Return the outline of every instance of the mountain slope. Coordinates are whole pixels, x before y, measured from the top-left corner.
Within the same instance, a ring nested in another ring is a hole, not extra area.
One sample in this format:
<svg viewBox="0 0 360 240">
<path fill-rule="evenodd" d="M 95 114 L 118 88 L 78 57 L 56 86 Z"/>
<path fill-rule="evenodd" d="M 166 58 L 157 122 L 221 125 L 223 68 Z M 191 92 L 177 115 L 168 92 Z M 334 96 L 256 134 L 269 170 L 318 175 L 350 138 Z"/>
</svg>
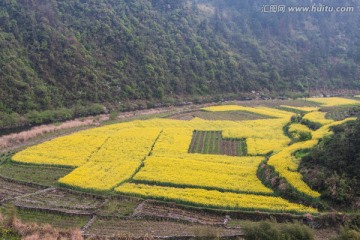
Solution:
<svg viewBox="0 0 360 240">
<path fill-rule="evenodd" d="M 356 1 L 342 1 L 344 5 L 355 6 L 355 13 L 262 13 L 260 8 L 269 1 L 233 0 L 222 1 L 204 0 L 141 0 L 137 1 L 117 0 L 94 0 L 90 1 L 76 0 L 5 0 L 0 2 L 0 111 L 24 113 L 34 110 L 43 110 L 99 102 L 116 102 L 132 99 L 153 99 L 189 95 L 205 95 L 217 93 L 246 92 L 255 90 L 283 92 L 288 91 L 303 91 L 310 89 L 360 88 L 359 74 L 360 52 L 360 17 L 356 12 L 358 8 Z M 287 0 L 288 5 L 296 5 L 296 1 Z M 336 1 L 324 1 L 327 5 L 336 4 Z M 304 0 L 302 5 L 311 5 L 311 1 Z"/>
</svg>

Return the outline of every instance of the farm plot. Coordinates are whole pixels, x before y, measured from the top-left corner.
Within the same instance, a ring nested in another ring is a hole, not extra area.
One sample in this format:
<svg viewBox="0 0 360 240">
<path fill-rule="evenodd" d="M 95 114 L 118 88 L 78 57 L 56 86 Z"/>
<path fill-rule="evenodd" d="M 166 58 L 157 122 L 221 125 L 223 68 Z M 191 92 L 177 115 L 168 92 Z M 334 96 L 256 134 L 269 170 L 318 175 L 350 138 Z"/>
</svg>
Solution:
<svg viewBox="0 0 360 240">
<path fill-rule="evenodd" d="M 193 133 L 192 141 L 190 145 L 189 152 L 190 153 L 214 154 L 226 155 L 231 156 L 246 156 L 246 146 L 245 139 L 223 139 L 221 131 L 196 131 L 196 129 Z"/>
<path fill-rule="evenodd" d="M 141 204 L 144 200 L 133 198 L 126 199 L 129 197 L 124 198 L 122 197 L 121 199 L 117 198 L 111 198 L 106 200 L 103 206 L 96 211 L 96 215 L 98 216 L 109 217 L 126 217 L 132 215 L 139 204 Z"/>
<path fill-rule="evenodd" d="M 134 174 L 141 165 L 145 157 L 150 153 L 152 146 L 162 130 L 158 129 L 139 129 L 135 128 L 123 130 L 120 134 L 116 134 L 108 138 L 105 144 L 95 153 L 91 157 L 89 161 L 69 174 L 59 180 L 60 183 L 71 186 L 99 190 L 107 190 L 128 179 Z"/>
<path fill-rule="evenodd" d="M 313 102 L 321 104 L 323 106 L 333 106 L 350 105 L 356 105 L 360 104 L 360 102 L 356 100 L 344 98 L 336 97 L 331 97 L 327 98 L 309 98 L 306 100 Z"/>
<path fill-rule="evenodd" d="M 85 233 L 90 235 L 111 236 L 122 236 L 126 236 L 137 239 L 146 239 L 146 237 L 150 238 L 152 236 L 156 238 L 167 238 L 171 235 L 172 239 L 176 238 L 189 238 L 205 234 L 213 231 L 223 237 L 230 236 L 228 237 L 240 236 L 244 235 L 240 229 L 227 229 L 222 227 L 214 228 L 213 226 L 211 231 L 209 226 L 197 224 L 189 224 L 183 223 L 145 220 L 130 220 L 108 219 L 98 219 Z"/>
<path fill-rule="evenodd" d="M 299 191 L 317 197 L 315 193 L 302 181 L 301 176 L 297 171 L 297 161 L 292 155 L 296 150 L 315 146 L 320 138 L 329 134 L 329 127 L 339 122 L 325 123 L 319 130 L 311 132 L 312 140 L 291 145 L 291 139 L 284 134 L 284 127 L 295 113 L 267 107 L 218 106 L 203 109 L 211 113 L 231 111 L 239 111 L 267 116 L 267 119 L 237 121 L 193 119 L 188 121 L 169 119 L 154 119 L 121 123 L 92 129 L 45 143 L 45 146 L 40 145 L 32 147 L 16 154 L 12 159 L 16 161 L 39 164 L 65 165 L 74 167 L 74 170 L 59 180 L 60 184 L 70 187 L 99 191 L 112 191 L 122 194 L 170 201 L 197 206 L 213 208 L 259 210 L 281 212 L 314 213 L 318 210 L 306 206 L 290 202 L 274 195 L 273 190 L 263 185 L 256 175 L 259 164 L 264 161 L 266 154 L 272 154 L 268 162 Z M 68 145 L 72 136 L 81 139 L 73 140 L 74 146 L 69 146 L 69 151 L 64 153 L 64 147 L 58 144 Z M 116 203 L 112 202 L 104 212 L 111 212 Z M 96 136 L 100 136 L 98 142 L 89 144 Z M 244 138 L 246 142 L 247 154 L 244 150 Z M 134 205 L 129 204 L 129 213 Z M 122 214 L 115 211 L 114 215 Z M 219 144 L 226 142 L 225 146 Z M 235 155 L 230 156 L 220 154 Z"/>
<path fill-rule="evenodd" d="M 33 223 L 35 222 L 40 225 L 49 225 L 49 224 L 53 227 L 61 229 L 69 229 L 80 228 L 84 226 L 90 219 L 90 217 L 88 216 L 80 216 L 70 215 L 58 214 L 40 211 L 36 211 L 23 209 L 18 209 L 17 213 L 17 217 L 23 222 L 26 223 Z M 6 216 L 6 209 L 2 209 L 4 210 Z"/>
<path fill-rule="evenodd" d="M 326 117 L 327 119 L 331 119 L 337 121 L 343 120 L 350 117 L 355 117 L 359 114 L 360 108 L 359 106 L 337 106 L 333 107 L 323 107 L 321 110 L 326 112 Z"/>
<path fill-rule="evenodd" d="M 316 209 L 299 204 L 293 203 L 279 197 L 250 194 L 242 194 L 226 192 L 222 192 L 214 190 L 208 190 L 197 188 L 190 188 L 168 187 L 142 184 L 126 183 L 115 189 L 117 192 L 133 196 L 154 198 L 159 200 L 172 201 L 182 204 L 189 204 L 197 206 L 212 208 L 223 208 L 235 210 L 237 209 L 270 211 L 279 212 L 285 212 L 306 213 L 304 212 L 317 213 Z"/>
<path fill-rule="evenodd" d="M 325 125 L 330 123 L 334 121 L 332 119 L 328 119 L 324 116 L 326 116 L 326 112 L 321 112 L 315 111 L 317 112 L 311 112 L 306 114 L 306 115 L 302 118 L 311 122 L 320 123 L 321 125 Z"/>
<path fill-rule="evenodd" d="M 29 186 L 24 185 L 9 181 L 6 180 L 2 178 L 0 178 L 0 203 L 13 198 L 18 197 L 23 195 L 28 194 L 34 193 L 41 189 L 41 188 Z"/>
<path fill-rule="evenodd" d="M 212 190 L 266 194 L 273 194 L 272 190 L 264 186 L 257 177 L 256 173 L 258 166 L 264 159 L 263 157 L 229 157 L 223 156 L 228 162 L 219 163 L 207 161 L 207 155 L 190 156 L 185 159 L 172 157 L 150 157 L 146 159 L 144 167 L 133 178 L 135 182 L 147 183 L 166 186 L 201 188 Z M 196 160 L 202 157 L 202 160 Z M 176 168 L 176 174 L 173 173 Z"/>
<path fill-rule="evenodd" d="M 20 181 L 29 182 L 42 185 L 47 186 L 55 185 L 60 178 L 70 173 L 74 169 L 70 168 L 65 168 L 50 166 L 41 166 L 37 165 L 21 164 L 8 162 L 0 165 L 0 175 L 4 177 L 9 178 Z"/>
<path fill-rule="evenodd" d="M 65 191 L 57 189 L 52 189 L 52 190 L 36 194 L 18 198 L 13 202 L 14 205 L 21 208 L 47 210 L 45 211 L 64 213 L 68 214 L 83 215 L 89 215 L 96 211 L 99 206 L 104 203 L 104 199 L 94 197 L 86 195 L 75 194 Z"/>
<path fill-rule="evenodd" d="M 265 119 L 270 117 L 266 116 L 249 112 L 237 111 L 229 111 L 215 112 L 200 110 L 196 110 L 198 111 L 192 111 L 183 113 L 173 114 L 175 115 L 169 117 L 170 119 L 185 120 L 191 120 L 195 118 L 198 118 L 206 120 L 220 120 L 239 121 L 248 120 Z"/>
<path fill-rule="evenodd" d="M 152 218 L 156 217 L 162 219 L 172 219 L 178 221 L 180 221 L 196 223 L 214 225 L 224 225 L 225 216 L 220 216 L 217 214 L 204 213 L 206 212 L 200 210 L 196 211 L 195 209 L 187 209 L 179 206 L 172 203 L 163 203 L 151 200 L 146 200 L 137 207 L 133 215 L 135 217 L 148 217 Z"/>
</svg>

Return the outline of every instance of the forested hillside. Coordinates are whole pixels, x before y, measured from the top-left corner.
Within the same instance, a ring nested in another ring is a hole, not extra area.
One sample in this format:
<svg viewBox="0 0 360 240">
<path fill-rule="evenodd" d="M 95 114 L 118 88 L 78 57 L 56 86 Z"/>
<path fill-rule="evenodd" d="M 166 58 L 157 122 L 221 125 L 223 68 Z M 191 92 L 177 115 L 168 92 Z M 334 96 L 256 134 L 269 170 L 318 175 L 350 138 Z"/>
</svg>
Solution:
<svg viewBox="0 0 360 240">
<path fill-rule="evenodd" d="M 354 13 L 261 13 L 262 6 L 270 1 L 236 0 L 217 1 L 213 0 L 89 0 L 1 0 L 0 8 L 0 112 L 25 114 L 34 110 L 39 111 L 86 105 L 90 103 L 117 103 L 133 99 L 159 100 L 181 96 L 190 96 L 257 91 L 284 93 L 288 91 L 306 92 L 310 89 L 360 89 L 360 18 L 357 1 L 341 1 L 341 6 L 355 6 Z M 339 1 L 317 1 L 329 5 L 339 5 Z M 299 1 L 284 1 L 288 5 L 299 6 Z M 301 5 L 312 5 L 310 0 L 303 0 Z"/>
</svg>

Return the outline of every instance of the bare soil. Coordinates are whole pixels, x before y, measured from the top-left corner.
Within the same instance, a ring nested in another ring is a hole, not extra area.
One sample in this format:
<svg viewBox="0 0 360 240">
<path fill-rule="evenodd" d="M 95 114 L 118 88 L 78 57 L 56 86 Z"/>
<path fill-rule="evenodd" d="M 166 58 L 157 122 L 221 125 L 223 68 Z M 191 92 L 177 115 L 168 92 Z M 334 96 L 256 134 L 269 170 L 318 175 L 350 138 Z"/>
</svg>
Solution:
<svg viewBox="0 0 360 240">
<path fill-rule="evenodd" d="M 210 225 L 224 225 L 226 222 L 226 217 L 219 215 L 212 214 L 208 213 L 200 213 L 185 209 L 180 208 L 175 204 L 159 204 L 159 202 L 150 200 L 146 200 L 137 207 L 134 212 L 133 217 L 148 217 L 152 218 L 157 217 L 163 219 L 169 219 L 173 220 L 180 221 Z"/>
<path fill-rule="evenodd" d="M 78 215 L 90 215 L 94 213 L 99 207 L 103 205 L 105 199 L 98 198 L 92 197 L 85 195 L 76 194 L 61 190 L 59 189 L 53 188 L 46 191 L 31 195 L 17 198 L 13 203 L 16 206 L 22 208 L 38 210 L 71 214 Z"/>
<path fill-rule="evenodd" d="M 42 188 L 37 187 L 29 186 L 21 184 L 8 181 L 0 177 L 0 205 L 5 202 L 9 200 L 13 199 L 22 195 L 34 193 L 40 190 Z"/>
<path fill-rule="evenodd" d="M 194 131 L 193 134 L 191 143 L 189 149 L 189 153 L 215 154 L 225 155 L 232 156 L 242 156 L 246 155 L 245 142 L 244 140 L 234 139 L 226 139 L 222 138 L 222 134 L 221 131 Z"/>
<path fill-rule="evenodd" d="M 197 236 L 210 237 L 208 238 L 219 236 L 223 237 L 228 236 L 242 236 L 243 234 L 240 229 L 227 229 L 223 227 L 213 227 L 205 225 L 165 221 L 143 220 L 99 219 L 84 233 L 87 235 L 113 236 L 124 237 L 124 236 L 136 238 L 139 238 L 147 236 L 151 236 L 155 238 L 166 238 L 173 237 L 171 238 L 192 237 Z"/>
</svg>

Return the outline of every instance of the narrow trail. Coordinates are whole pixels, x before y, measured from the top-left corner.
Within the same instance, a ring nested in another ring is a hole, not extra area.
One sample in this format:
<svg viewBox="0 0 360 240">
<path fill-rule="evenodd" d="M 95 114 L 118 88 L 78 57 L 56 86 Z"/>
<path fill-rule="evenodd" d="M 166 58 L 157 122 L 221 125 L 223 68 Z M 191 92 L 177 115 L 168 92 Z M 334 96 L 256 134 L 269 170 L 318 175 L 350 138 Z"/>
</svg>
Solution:
<svg viewBox="0 0 360 240">
<path fill-rule="evenodd" d="M 93 215 L 91 219 L 81 228 L 81 233 L 84 234 L 94 223 L 97 219 L 97 216 L 95 215 Z"/>
</svg>

